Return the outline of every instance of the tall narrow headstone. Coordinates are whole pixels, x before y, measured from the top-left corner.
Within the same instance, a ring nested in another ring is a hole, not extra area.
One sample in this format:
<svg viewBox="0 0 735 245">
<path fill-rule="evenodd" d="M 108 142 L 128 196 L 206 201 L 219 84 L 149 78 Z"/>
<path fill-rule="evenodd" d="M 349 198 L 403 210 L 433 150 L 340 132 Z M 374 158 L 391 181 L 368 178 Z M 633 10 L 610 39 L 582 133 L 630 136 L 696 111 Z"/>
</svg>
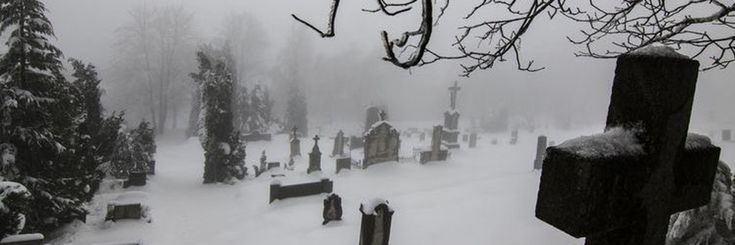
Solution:
<svg viewBox="0 0 735 245">
<path fill-rule="evenodd" d="M 470 135 L 469 142 L 469 148 L 475 148 L 477 143 L 477 134 L 476 132 L 472 132 Z"/>
<path fill-rule="evenodd" d="M 456 109 L 457 92 L 461 89 L 455 80 L 454 86 L 449 88 L 450 94 L 450 110 L 444 113 L 444 120 L 443 145 L 450 149 L 456 149 L 460 147 L 458 140 L 460 132 L 458 126 L 459 118 L 460 114 Z"/>
<path fill-rule="evenodd" d="M 448 151 L 446 148 L 442 149 L 442 142 L 443 130 L 441 125 L 434 126 L 432 137 L 432 142 L 430 150 L 426 151 L 420 152 L 419 161 L 422 164 L 432 161 L 443 161 L 447 159 L 448 155 Z"/>
<path fill-rule="evenodd" d="M 542 135 L 538 137 L 536 154 L 536 158 L 534 162 L 534 170 L 538 170 L 542 169 L 543 161 L 545 157 L 545 154 L 547 146 L 547 137 Z"/>
<path fill-rule="evenodd" d="M 317 134 L 313 139 L 314 141 L 314 145 L 311 153 L 309 153 L 309 165 L 307 170 L 307 174 L 316 171 L 321 171 L 321 153 L 318 146 L 318 140 L 320 139 Z"/>
<path fill-rule="evenodd" d="M 346 141 L 344 135 L 344 133 L 340 130 L 334 140 L 334 142 L 332 154 L 333 157 L 342 156 L 344 153 L 344 146 Z"/>
<path fill-rule="evenodd" d="M 299 156 L 301 156 L 300 147 L 300 141 L 297 134 L 297 128 L 293 127 L 295 128 L 292 128 L 292 132 L 290 138 L 290 157 Z"/>
<path fill-rule="evenodd" d="M 547 149 L 547 155 L 544 161 L 536 207 L 536 217 L 576 237 L 587 237 L 586 245 L 665 245 L 670 214 L 709 204 L 715 172 L 719 158 L 720 149 L 712 145 L 707 137 L 687 134 L 688 130 L 699 68 L 698 62 L 678 54 L 670 48 L 648 47 L 639 52 L 619 56 L 617 62 L 605 133 L 600 135 L 575 139 Z"/>
<path fill-rule="evenodd" d="M 374 200 L 370 202 L 361 204 L 359 209 L 362 214 L 360 233 L 359 245 L 388 245 L 391 231 L 392 216 L 395 212 L 388 206 L 388 202 L 383 200 Z"/>
</svg>

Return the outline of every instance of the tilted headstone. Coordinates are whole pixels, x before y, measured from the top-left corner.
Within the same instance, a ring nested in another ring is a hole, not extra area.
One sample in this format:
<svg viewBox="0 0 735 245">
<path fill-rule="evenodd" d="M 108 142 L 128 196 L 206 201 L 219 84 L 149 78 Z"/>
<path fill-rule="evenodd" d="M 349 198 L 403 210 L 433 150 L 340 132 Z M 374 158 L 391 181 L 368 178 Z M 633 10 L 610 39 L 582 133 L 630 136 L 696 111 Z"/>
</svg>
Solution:
<svg viewBox="0 0 735 245">
<path fill-rule="evenodd" d="M 336 173 L 338 173 L 343 169 L 351 169 L 352 161 L 353 160 L 349 157 L 342 157 L 336 159 Z"/>
<path fill-rule="evenodd" d="M 368 131 L 375 123 L 381 120 L 380 117 L 381 110 L 377 107 L 372 106 L 366 109 L 366 119 L 364 127 L 364 132 Z"/>
<path fill-rule="evenodd" d="M 325 225 L 331 221 L 337 221 L 342 220 L 342 216 L 343 210 L 342 212 L 341 198 L 339 195 L 332 193 L 325 199 L 324 198 L 323 219 L 324 219 L 322 225 Z"/>
<path fill-rule="evenodd" d="M 300 141 L 297 134 L 297 128 L 293 127 L 295 128 L 292 128 L 292 132 L 290 138 L 290 157 L 299 156 L 301 156 L 300 147 Z"/>
<path fill-rule="evenodd" d="M 732 131 L 728 129 L 727 130 L 723 130 L 722 133 L 722 141 L 731 141 L 732 139 Z"/>
<path fill-rule="evenodd" d="M 359 244 L 362 245 L 388 245 L 389 243 L 392 219 L 394 212 L 388 205 L 388 201 L 376 199 L 370 202 L 360 204 L 360 209 L 359 209 L 362 215 Z"/>
<path fill-rule="evenodd" d="M 469 143 L 469 148 L 475 148 L 477 143 L 477 133 L 474 132 L 470 134 Z"/>
<path fill-rule="evenodd" d="M 39 233 L 32 233 L 28 234 L 8 235 L 0 240 L 0 245 L 43 245 L 45 238 L 43 234 Z"/>
<path fill-rule="evenodd" d="M 320 139 L 317 134 L 313 139 L 314 141 L 314 145 L 310 154 L 309 152 L 309 165 L 306 173 L 310 173 L 316 171 L 321 171 L 321 153 L 318 146 L 318 140 Z"/>
<path fill-rule="evenodd" d="M 518 141 L 518 129 L 513 129 L 513 131 L 511 133 L 511 138 L 509 142 L 511 145 L 515 145 Z"/>
<path fill-rule="evenodd" d="M 542 135 L 538 137 L 536 153 L 536 157 L 534 161 L 534 170 L 538 170 L 542 169 L 543 161 L 544 160 L 547 146 L 547 137 Z"/>
<path fill-rule="evenodd" d="M 346 142 L 346 138 L 344 137 L 344 133 L 340 130 L 334 140 L 334 142 L 332 154 L 333 157 L 340 156 L 344 155 L 344 146 Z"/>
<path fill-rule="evenodd" d="M 448 149 L 442 147 L 442 143 L 443 129 L 441 125 L 434 126 L 432 137 L 432 142 L 431 147 L 429 151 L 424 151 L 420 152 L 419 162 L 422 164 L 432 161 L 445 161 L 448 156 Z"/>
<path fill-rule="evenodd" d="M 698 73 L 698 62 L 677 54 L 671 49 L 664 56 L 656 55 L 628 54 L 618 57 L 605 134 L 575 139 L 547 149 L 547 155 L 544 161 L 536 207 L 536 217 L 575 237 L 587 237 L 586 244 L 591 245 L 607 244 L 626 245 L 665 245 L 670 214 L 706 205 L 709 201 L 720 149 L 712 145 L 707 137 L 687 134 Z"/>
<path fill-rule="evenodd" d="M 399 132 L 388 122 L 385 120 L 386 118 L 385 112 L 381 112 L 381 116 L 382 120 L 378 122 L 369 130 L 365 134 L 365 138 L 364 140 L 365 144 L 363 164 L 363 169 L 377 163 L 392 161 L 399 161 L 400 136 Z"/>
</svg>

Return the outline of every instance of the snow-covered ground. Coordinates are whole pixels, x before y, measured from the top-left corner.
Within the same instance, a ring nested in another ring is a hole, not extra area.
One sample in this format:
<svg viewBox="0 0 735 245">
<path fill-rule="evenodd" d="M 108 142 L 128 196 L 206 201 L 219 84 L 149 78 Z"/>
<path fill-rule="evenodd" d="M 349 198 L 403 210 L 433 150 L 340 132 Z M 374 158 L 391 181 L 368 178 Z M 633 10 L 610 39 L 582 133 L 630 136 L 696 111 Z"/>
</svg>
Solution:
<svg viewBox="0 0 735 245">
<path fill-rule="evenodd" d="M 603 127 L 591 127 L 586 129 L 564 132 L 538 130 L 534 133 L 520 131 L 518 145 L 508 145 L 510 133 L 480 135 L 477 148 L 471 149 L 463 141 L 461 150 L 453 151 L 449 161 L 421 165 L 415 161 L 406 160 L 375 165 L 365 170 L 355 169 L 335 174 L 335 160 L 330 156 L 333 141 L 323 135 L 319 145 L 322 152 L 322 172 L 308 176 L 305 172 L 313 141 L 302 137 L 302 158 L 297 159 L 295 171 L 272 171 L 287 174 L 284 183 L 317 180 L 321 177 L 330 177 L 334 182 L 334 192 L 341 196 L 344 210 L 343 221 L 322 226 L 322 201 L 326 194 L 282 200 L 269 204 L 269 185 L 272 180 L 269 172 L 234 185 L 201 185 L 203 168 L 203 152 L 197 139 L 181 140 L 168 139 L 158 140 L 157 175 L 150 177 L 146 187 L 126 189 L 105 189 L 90 206 L 92 210 L 87 222 L 70 225 L 52 244 L 97 244 L 109 242 L 138 241 L 144 244 L 358 244 L 360 224 L 359 203 L 375 198 L 388 199 L 394 212 L 390 242 L 395 244 L 583 244 L 583 239 L 575 239 L 535 218 L 534 209 L 540 173 L 531 170 L 535 156 L 536 137 L 540 132 L 558 144 L 567 139 L 601 132 Z M 104 222 L 105 204 L 125 191 L 142 191 L 148 193 L 146 204 L 150 207 L 150 224 L 143 221 Z M 272 142 L 255 142 L 248 145 L 248 166 L 257 164 L 262 150 L 266 150 L 269 161 L 287 162 L 288 144 L 287 135 L 276 135 Z M 425 141 L 420 142 L 417 134 L 410 138 L 402 137 L 402 157 L 409 157 L 413 148 L 430 144 L 430 133 Z M 735 143 L 721 143 L 716 135 L 714 143 L 723 147 L 723 159 L 732 165 L 735 155 Z M 362 159 L 360 151 L 352 151 L 352 159 Z M 490 143 L 493 138 L 498 139 L 498 146 Z"/>
</svg>

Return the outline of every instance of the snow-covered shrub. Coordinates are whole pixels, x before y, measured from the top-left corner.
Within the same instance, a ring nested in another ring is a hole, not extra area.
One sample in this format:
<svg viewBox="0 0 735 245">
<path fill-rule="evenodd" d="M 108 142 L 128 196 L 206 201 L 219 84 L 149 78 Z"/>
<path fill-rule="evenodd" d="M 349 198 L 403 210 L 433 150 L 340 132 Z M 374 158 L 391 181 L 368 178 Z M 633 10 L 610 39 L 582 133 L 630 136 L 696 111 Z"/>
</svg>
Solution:
<svg viewBox="0 0 735 245">
<path fill-rule="evenodd" d="M 0 184 L 0 239 L 1 239 L 9 235 L 14 235 L 20 233 L 24 228 L 26 220 L 25 214 L 28 213 L 29 203 L 31 199 L 31 194 L 26 187 L 19 183 L 3 181 Z"/>
</svg>

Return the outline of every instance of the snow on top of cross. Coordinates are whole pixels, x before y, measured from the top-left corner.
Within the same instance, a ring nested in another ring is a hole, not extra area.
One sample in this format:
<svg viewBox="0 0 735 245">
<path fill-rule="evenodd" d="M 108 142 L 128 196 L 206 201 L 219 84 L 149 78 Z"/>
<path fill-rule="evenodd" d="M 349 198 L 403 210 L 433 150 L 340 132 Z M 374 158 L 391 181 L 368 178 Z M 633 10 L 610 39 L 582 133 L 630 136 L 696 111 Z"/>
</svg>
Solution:
<svg viewBox="0 0 735 245">
<path fill-rule="evenodd" d="M 43 235 L 39 233 L 30 233 L 32 234 L 27 234 L 11 235 L 6 237 L 1 240 L 0 239 L 0 243 L 4 244 L 7 243 L 15 243 L 31 241 L 41 240 L 45 239 Z"/>
<path fill-rule="evenodd" d="M 685 146 L 686 149 L 699 149 L 708 147 L 713 145 L 712 144 L 710 138 L 702 135 L 691 133 L 690 132 L 687 136 Z"/>
<path fill-rule="evenodd" d="M 621 127 L 613 128 L 604 133 L 588 136 L 584 136 L 568 140 L 557 146 L 559 149 L 579 155 L 586 158 L 607 157 L 622 155 L 634 155 L 643 153 L 643 148 L 636 136 L 636 130 L 629 130 Z"/>
<path fill-rule="evenodd" d="M 366 202 L 361 203 L 361 211 L 365 214 L 366 214 L 370 215 L 375 214 L 375 209 L 381 204 L 385 204 L 388 208 L 389 212 L 392 212 L 393 210 L 390 206 L 387 200 L 379 198 L 374 198 Z"/>
<path fill-rule="evenodd" d="M 645 47 L 635 50 L 629 53 L 630 55 L 643 56 L 648 56 L 663 57 L 683 59 L 691 59 L 687 56 L 679 53 L 671 47 L 660 45 L 650 45 Z"/>
</svg>

